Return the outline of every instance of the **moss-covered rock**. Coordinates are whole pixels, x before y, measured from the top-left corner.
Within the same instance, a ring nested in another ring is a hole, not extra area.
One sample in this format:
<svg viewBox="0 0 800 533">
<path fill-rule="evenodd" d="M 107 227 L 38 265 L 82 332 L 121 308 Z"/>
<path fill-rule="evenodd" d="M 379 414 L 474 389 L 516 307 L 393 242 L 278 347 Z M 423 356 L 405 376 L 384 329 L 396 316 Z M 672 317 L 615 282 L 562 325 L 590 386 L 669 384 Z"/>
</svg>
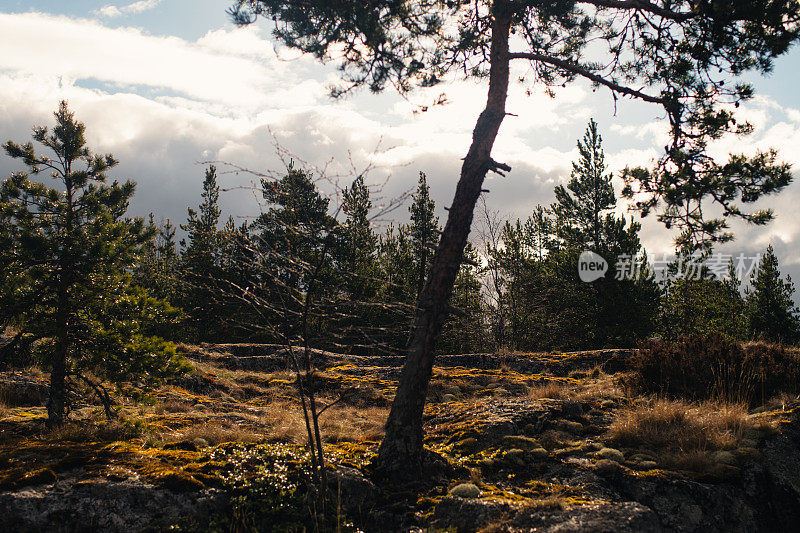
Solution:
<svg viewBox="0 0 800 533">
<path fill-rule="evenodd" d="M 504 462 L 512 465 L 519 466 L 524 466 L 526 462 L 526 453 L 523 449 L 514 448 L 506 451 L 503 455 Z"/>
<path fill-rule="evenodd" d="M 506 435 L 501 440 L 502 446 L 507 449 L 512 449 L 514 448 L 529 451 L 537 448 L 541 448 L 541 444 L 536 439 L 529 437 L 518 435 Z"/>
<path fill-rule="evenodd" d="M 620 451 L 616 449 L 612 448 L 602 448 L 594 454 L 596 458 L 601 459 L 606 459 L 618 462 L 618 463 L 624 461 L 624 454 Z"/>
<path fill-rule="evenodd" d="M 549 452 L 544 448 L 540 447 L 529 451 L 528 454 L 532 459 L 539 461 L 546 460 L 549 456 Z"/>
<path fill-rule="evenodd" d="M 618 475 L 622 472 L 622 466 L 616 461 L 608 459 L 601 459 L 596 463 L 595 467 L 595 471 L 601 476 L 610 477 Z"/>
<path fill-rule="evenodd" d="M 568 420 L 559 420 L 553 425 L 558 429 L 565 432 L 577 435 L 581 435 L 584 431 L 584 427 L 581 423 Z"/>
<path fill-rule="evenodd" d="M 475 484 L 471 483 L 463 483 L 457 485 L 450 489 L 449 494 L 456 497 L 468 499 L 469 498 L 479 498 L 481 494 L 480 490 Z"/>
<path fill-rule="evenodd" d="M 205 485 L 194 477 L 182 471 L 174 470 L 159 473 L 153 476 L 149 479 L 156 486 L 170 490 L 174 492 L 190 492 L 204 489 Z"/>
<path fill-rule="evenodd" d="M 456 442 L 453 446 L 454 451 L 464 454 L 471 454 L 478 450 L 479 446 L 479 443 L 477 439 L 472 437 Z"/>
</svg>

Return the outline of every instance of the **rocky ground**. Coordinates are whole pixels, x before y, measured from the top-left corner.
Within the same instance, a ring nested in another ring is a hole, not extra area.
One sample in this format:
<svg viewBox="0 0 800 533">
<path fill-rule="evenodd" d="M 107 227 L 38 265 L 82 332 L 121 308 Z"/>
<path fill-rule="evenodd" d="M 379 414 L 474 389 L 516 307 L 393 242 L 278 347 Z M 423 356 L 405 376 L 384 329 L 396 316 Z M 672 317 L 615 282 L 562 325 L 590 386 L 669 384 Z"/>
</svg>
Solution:
<svg viewBox="0 0 800 533">
<path fill-rule="evenodd" d="M 308 459 L 302 448 L 306 429 L 295 398 L 294 380 L 284 347 L 263 345 L 181 346 L 195 371 L 156 392 L 153 398 L 123 406 L 121 421 L 105 424 L 101 406 L 79 403 L 71 415 L 75 423 L 54 432 L 44 429 L 46 377 L 34 370 L 1 373 L 0 384 L 0 530 L 17 531 L 197 531 L 300 530 L 312 514 L 325 515 L 319 529 L 382 531 L 800 531 L 800 424 L 797 398 L 782 397 L 753 410 L 731 405 L 695 404 L 637 397 L 626 391 L 624 376 L 631 351 L 607 350 L 566 354 L 493 354 L 438 357 L 426 410 L 427 446 L 437 457 L 430 478 L 413 487 L 377 486 L 370 478 L 369 462 L 376 450 L 396 384 L 399 360 L 388 357 L 351 357 L 316 351 L 319 372 L 313 384 L 324 402 L 342 400 L 322 415 L 331 506 L 324 510 L 310 508 L 304 489 Z"/>
</svg>

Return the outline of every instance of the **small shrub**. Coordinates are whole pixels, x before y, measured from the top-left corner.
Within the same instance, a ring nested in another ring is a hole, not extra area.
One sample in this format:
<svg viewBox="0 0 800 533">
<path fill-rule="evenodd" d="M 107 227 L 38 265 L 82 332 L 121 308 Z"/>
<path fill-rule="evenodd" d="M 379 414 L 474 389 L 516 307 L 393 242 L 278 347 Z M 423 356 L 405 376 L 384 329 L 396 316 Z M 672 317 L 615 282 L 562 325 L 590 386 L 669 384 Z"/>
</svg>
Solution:
<svg viewBox="0 0 800 533">
<path fill-rule="evenodd" d="M 634 394 L 656 394 L 672 398 L 699 401 L 711 399 L 731 403 L 743 403 L 753 406 L 762 404 L 771 398 L 780 394 L 798 392 L 800 387 L 800 355 L 797 350 L 778 345 L 759 342 L 744 344 L 726 339 L 721 335 L 683 337 L 673 342 L 658 340 L 644 344 L 632 361 L 632 371 L 623 383 Z"/>
<path fill-rule="evenodd" d="M 320 429 L 323 442 L 341 442 L 345 441 L 356 442 L 366 440 L 379 440 L 383 435 L 384 430 L 383 425 L 389 409 L 378 407 L 355 408 L 346 404 L 338 404 L 325 411 L 320 418 Z M 307 438 L 307 432 L 301 408 L 297 403 L 291 403 L 284 401 L 278 401 L 270 403 L 266 417 L 261 421 L 269 428 L 266 432 L 270 439 L 299 444 L 304 443 Z M 322 404 L 333 400 L 320 399 Z"/>
<path fill-rule="evenodd" d="M 312 473 L 308 454 L 289 446 L 277 445 L 244 446 L 240 444 L 231 444 L 218 447 L 211 452 L 209 459 L 230 466 L 222 475 L 222 483 L 232 497 L 230 516 L 217 516 L 216 523 L 211 525 L 210 531 L 297 531 L 311 527 L 316 518 L 309 507 L 308 495 L 312 484 Z"/>
</svg>

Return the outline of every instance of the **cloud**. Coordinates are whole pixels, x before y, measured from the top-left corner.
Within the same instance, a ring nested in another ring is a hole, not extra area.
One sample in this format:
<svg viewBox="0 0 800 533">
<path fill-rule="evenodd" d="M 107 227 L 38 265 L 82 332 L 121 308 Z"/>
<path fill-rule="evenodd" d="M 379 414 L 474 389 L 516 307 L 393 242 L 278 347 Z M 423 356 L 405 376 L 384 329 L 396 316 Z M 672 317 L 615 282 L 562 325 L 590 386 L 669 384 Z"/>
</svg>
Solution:
<svg viewBox="0 0 800 533">
<path fill-rule="evenodd" d="M 414 188 L 419 170 L 426 171 L 442 220 L 450 203 L 475 121 L 486 98 L 486 85 L 470 82 L 452 82 L 413 94 L 411 102 L 391 94 L 360 94 L 341 101 L 328 100 L 326 85 L 337 73 L 311 59 L 276 50 L 264 27 L 214 29 L 196 40 L 157 36 L 135 28 L 110 28 L 97 21 L 36 13 L 0 14 L 0 39 L 5 53 L 0 56 L 0 139 L 29 140 L 32 125 L 49 125 L 59 100 L 66 97 L 80 120 L 86 123 L 89 145 L 98 152 L 113 152 L 121 162 L 114 175 L 120 179 L 133 178 L 139 183 L 131 211 L 144 216 L 150 211 L 179 223 L 185 219 L 187 206 L 199 204 L 203 171 L 200 161 L 222 160 L 260 171 L 281 169 L 282 161 L 275 155 L 275 138 L 290 152 L 323 168 L 346 184 L 352 168 L 376 167 L 371 180 L 380 184 L 391 174 L 383 195 L 390 198 Z M 511 86 L 507 117 L 492 156 L 514 168 L 506 178 L 490 175 L 486 182 L 488 205 L 512 218 L 528 216 L 536 205 L 553 202 L 552 187 L 568 178 L 571 163 L 576 157 L 575 143 L 590 116 L 595 116 L 603 133 L 609 169 L 616 173 L 625 166 L 646 164 L 662 152 L 664 124 L 653 107 L 627 103 L 617 115 L 607 97 L 579 84 L 560 89 L 555 100 L 535 90 L 529 96 L 523 87 Z M 723 140 L 712 147 L 720 154 L 775 146 L 797 169 L 800 164 L 800 111 L 761 97 L 741 109 L 757 128 L 751 138 Z M 762 203 L 776 210 L 777 221 L 766 229 L 736 225 L 738 240 L 729 249 L 760 251 L 772 241 L 782 260 L 800 270 L 800 222 L 794 215 L 800 192 L 796 183 L 779 196 Z M 234 172 L 221 174 L 223 212 L 247 217 L 260 210 L 248 175 Z M 653 254 L 671 250 L 671 235 L 651 217 L 644 221 L 644 243 Z M 418 114 L 418 104 L 431 103 L 444 91 L 451 103 Z M 0 156 L 0 177 L 20 168 L 17 162 Z M 405 219 L 405 208 L 395 214 Z"/>
<path fill-rule="evenodd" d="M 121 16 L 129 14 L 138 14 L 156 7 L 163 1 L 161 0 L 141 0 L 119 7 L 112 5 L 106 5 L 96 10 L 92 11 L 92 13 L 98 16 L 109 18 L 121 17 Z"/>
<path fill-rule="evenodd" d="M 29 13 L 24 14 L 0 14 L 0 32 L 3 36 L 5 53 L 0 63 L 4 70 L 44 75 L 53 74 L 85 83 L 110 84 L 109 92 L 122 89 L 134 91 L 141 86 L 152 92 L 186 97 L 192 100 L 225 105 L 230 112 L 247 113 L 267 107 L 288 107 L 312 104 L 325 96 L 325 86 L 306 74 L 303 61 L 286 62 L 277 57 L 266 39 L 261 38 L 257 27 L 242 30 L 226 30 L 228 37 L 218 32 L 209 34 L 195 43 L 174 37 L 160 37 L 149 35 L 137 28 L 108 28 L 95 21 Z M 257 50 L 257 60 L 249 51 Z"/>
</svg>

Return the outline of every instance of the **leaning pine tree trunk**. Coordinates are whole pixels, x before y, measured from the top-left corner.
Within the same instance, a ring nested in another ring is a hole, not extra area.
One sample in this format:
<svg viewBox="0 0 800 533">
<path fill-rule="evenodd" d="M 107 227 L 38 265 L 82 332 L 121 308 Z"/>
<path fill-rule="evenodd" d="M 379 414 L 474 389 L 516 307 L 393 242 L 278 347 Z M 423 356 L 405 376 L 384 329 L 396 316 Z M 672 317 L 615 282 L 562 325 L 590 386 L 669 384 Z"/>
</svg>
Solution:
<svg viewBox="0 0 800 533">
<path fill-rule="evenodd" d="M 432 261 L 428 278 L 418 300 L 417 312 L 409 350 L 401 375 L 397 392 L 386 426 L 386 434 L 380 446 L 375 465 L 378 476 L 399 480 L 414 480 L 421 474 L 423 461 L 423 411 L 433 364 L 433 350 L 447 312 L 452 289 L 459 269 L 473 218 L 474 207 L 481 193 L 482 185 L 488 170 L 510 169 L 491 160 L 491 151 L 500 127 L 506 115 L 505 109 L 509 79 L 509 34 L 511 19 L 499 2 L 495 4 L 492 28 L 489 90 L 486 107 L 479 117 L 473 133 L 472 143 L 463 164 L 455 195 L 444 230 Z"/>
</svg>

